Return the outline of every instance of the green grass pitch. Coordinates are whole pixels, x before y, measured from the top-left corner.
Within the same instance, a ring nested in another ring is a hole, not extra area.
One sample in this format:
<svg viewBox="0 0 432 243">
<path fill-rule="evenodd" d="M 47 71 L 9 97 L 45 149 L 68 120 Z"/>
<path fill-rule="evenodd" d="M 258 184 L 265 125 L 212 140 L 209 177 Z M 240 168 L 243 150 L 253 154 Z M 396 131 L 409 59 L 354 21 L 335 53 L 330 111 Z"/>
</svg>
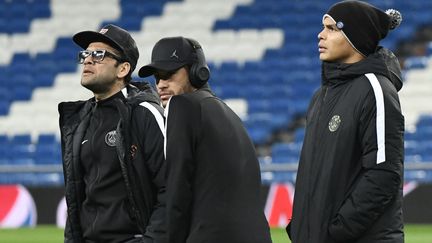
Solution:
<svg viewBox="0 0 432 243">
<path fill-rule="evenodd" d="M 0 229 L 0 242 L 5 243 L 56 243 L 63 242 L 63 230 L 55 227 L 56 226 L 39 226 L 35 228 L 7 229 Z M 410 224 L 405 226 L 405 243 L 432 243 L 432 225 L 416 225 Z M 284 229 L 274 228 L 271 230 L 273 243 L 290 243 Z"/>
<path fill-rule="evenodd" d="M 432 243 L 432 224 L 418 225 L 411 224 L 407 224 L 406 226 L 405 224 L 405 243 Z M 290 243 L 290 242 L 286 233 L 284 229 L 274 228 L 271 231 L 273 243 Z"/>
</svg>

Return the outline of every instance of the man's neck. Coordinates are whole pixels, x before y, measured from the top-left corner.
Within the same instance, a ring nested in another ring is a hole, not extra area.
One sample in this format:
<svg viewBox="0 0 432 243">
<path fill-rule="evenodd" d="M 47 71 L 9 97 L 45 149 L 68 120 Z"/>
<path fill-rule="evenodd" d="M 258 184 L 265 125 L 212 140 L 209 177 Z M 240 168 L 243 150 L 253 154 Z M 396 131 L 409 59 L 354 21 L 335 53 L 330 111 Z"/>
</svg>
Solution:
<svg viewBox="0 0 432 243">
<path fill-rule="evenodd" d="M 113 85 L 111 89 L 109 91 L 102 93 L 94 93 L 94 96 L 96 101 L 100 101 L 108 98 L 114 95 L 124 88 L 126 86 L 123 82 L 121 85 Z"/>
</svg>

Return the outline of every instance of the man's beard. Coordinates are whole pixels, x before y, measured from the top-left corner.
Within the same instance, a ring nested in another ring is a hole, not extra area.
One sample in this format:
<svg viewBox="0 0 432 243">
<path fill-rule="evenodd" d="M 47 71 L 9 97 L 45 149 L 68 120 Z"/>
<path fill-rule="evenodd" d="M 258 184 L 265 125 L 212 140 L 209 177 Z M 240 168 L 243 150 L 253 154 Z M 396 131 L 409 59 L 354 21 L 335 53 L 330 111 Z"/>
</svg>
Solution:
<svg viewBox="0 0 432 243">
<path fill-rule="evenodd" d="M 115 83 L 115 80 L 111 80 L 113 81 L 107 81 L 101 82 L 95 81 L 97 82 L 81 82 L 82 86 L 86 88 L 96 94 L 99 94 L 108 92 Z"/>
</svg>

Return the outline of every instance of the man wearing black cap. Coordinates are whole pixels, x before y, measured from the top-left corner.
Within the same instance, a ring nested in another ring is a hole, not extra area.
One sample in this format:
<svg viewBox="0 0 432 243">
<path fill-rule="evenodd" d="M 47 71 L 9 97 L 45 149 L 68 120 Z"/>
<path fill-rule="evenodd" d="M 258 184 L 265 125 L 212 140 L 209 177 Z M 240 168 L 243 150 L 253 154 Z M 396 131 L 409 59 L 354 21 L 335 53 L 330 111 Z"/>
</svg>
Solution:
<svg viewBox="0 0 432 243">
<path fill-rule="evenodd" d="M 147 84 L 131 85 L 131 74 L 135 68 L 139 55 L 135 42 L 127 31 L 115 25 L 107 25 L 98 32 L 90 31 L 80 32 L 73 36 L 74 42 L 84 49 L 78 56 L 79 63 L 83 65 L 81 84 L 94 93 L 94 97 L 86 101 L 65 102 L 59 103 L 60 123 L 66 198 L 68 209 L 68 215 L 65 232 L 65 242 L 157 242 L 165 243 L 165 205 L 164 201 L 165 185 L 165 172 L 163 148 L 164 137 L 163 112 L 159 99 Z"/>
<path fill-rule="evenodd" d="M 401 71 L 397 59 L 392 52 L 378 46 L 379 41 L 385 37 L 390 29 L 396 28 L 401 23 L 401 14 L 395 10 L 382 11 L 367 3 L 358 1 L 343 1 L 332 6 L 323 17 L 323 29 L 318 35 L 319 42 L 318 46 L 319 56 L 322 61 L 322 86 L 313 97 L 306 116 L 306 131 L 298 169 L 292 220 L 286 229 L 293 243 L 331 243 L 335 242 L 366 243 L 380 242 L 403 243 L 404 239 L 402 211 L 402 199 L 404 144 L 403 138 L 404 122 L 397 93 L 402 87 Z"/>
<path fill-rule="evenodd" d="M 140 69 L 139 75 L 143 77 L 154 75 L 156 79 L 158 92 L 165 107 L 166 127 L 166 161 L 168 169 L 167 194 L 167 230 L 170 243 L 246 243 L 271 243 L 269 228 L 265 218 L 260 197 L 260 170 L 253 145 L 239 117 L 221 100 L 213 95 L 207 83 L 210 73 L 200 44 L 194 40 L 181 37 L 164 38 L 157 42 L 152 51 L 152 63 Z"/>
</svg>

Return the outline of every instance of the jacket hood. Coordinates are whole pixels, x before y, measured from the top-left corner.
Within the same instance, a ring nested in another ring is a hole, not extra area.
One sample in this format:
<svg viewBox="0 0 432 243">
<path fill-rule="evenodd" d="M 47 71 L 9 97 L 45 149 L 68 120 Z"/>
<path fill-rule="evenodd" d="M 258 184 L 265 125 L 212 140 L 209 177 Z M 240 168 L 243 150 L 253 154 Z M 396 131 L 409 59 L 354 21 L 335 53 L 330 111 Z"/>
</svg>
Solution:
<svg viewBox="0 0 432 243">
<path fill-rule="evenodd" d="M 399 62 L 397 58 L 390 50 L 380 47 L 377 51 L 361 61 L 353 64 L 349 64 L 328 62 L 322 62 L 322 84 L 337 84 L 347 82 L 359 76 L 369 73 L 373 73 L 387 77 L 393 84 L 398 92 L 402 87 L 403 83 L 402 78 L 402 74 Z"/>
<path fill-rule="evenodd" d="M 128 96 L 128 100 L 133 100 L 140 103 L 145 101 L 154 103 L 160 105 L 160 100 L 157 94 L 148 82 L 132 82 L 127 86 Z"/>
</svg>

